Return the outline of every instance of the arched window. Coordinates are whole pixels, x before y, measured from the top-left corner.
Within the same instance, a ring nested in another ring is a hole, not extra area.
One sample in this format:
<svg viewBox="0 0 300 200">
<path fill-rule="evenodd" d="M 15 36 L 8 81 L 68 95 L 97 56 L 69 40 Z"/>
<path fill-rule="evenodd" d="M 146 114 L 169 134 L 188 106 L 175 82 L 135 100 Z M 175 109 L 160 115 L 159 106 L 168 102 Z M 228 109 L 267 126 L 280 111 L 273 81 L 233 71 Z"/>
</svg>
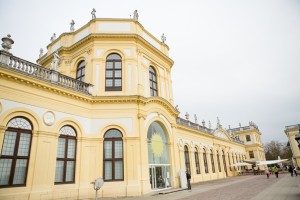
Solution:
<svg viewBox="0 0 300 200">
<path fill-rule="evenodd" d="M 150 89 L 150 96 L 156 96 L 158 95 L 157 82 L 157 75 L 155 70 L 151 65 L 149 68 L 149 73 Z"/>
<path fill-rule="evenodd" d="M 214 174 L 215 172 L 214 160 L 213 156 L 213 152 L 211 149 L 211 154 L 210 155 L 211 159 L 212 171 Z"/>
<path fill-rule="evenodd" d="M 228 155 L 229 167 L 230 171 L 232 171 L 230 157 L 229 152 Z"/>
<path fill-rule="evenodd" d="M 195 155 L 195 160 L 196 170 L 196 174 L 200 174 L 200 166 L 199 161 L 198 150 L 199 149 L 195 148 L 194 157 Z"/>
<path fill-rule="evenodd" d="M 122 91 L 122 60 L 121 56 L 115 53 L 113 53 L 108 56 L 106 60 L 106 71 L 105 78 L 106 76 L 105 86 L 105 90 L 108 91 Z"/>
<path fill-rule="evenodd" d="M 189 153 L 188 148 L 185 144 L 184 148 L 185 162 L 186 170 L 190 173 L 191 173 L 190 166 Z"/>
<path fill-rule="evenodd" d="M 103 176 L 105 181 L 117 181 L 124 180 L 123 171 L 123 165 L 124 167 L 123 160 L 123 142 L 122 138 L 123 136 L 121 132 L 119 130 L 115 129 L 110 129 L 105 133 L 104 138 L 104 147 L 103 145 L 104 156 L 103 161 L 104 165 L 104 169 Z"/>
<path fill-rule="evenodd" d="M 203 149 L 203 156 L 205 171 L 205 173 L 208 173 L 208 167 L 207 162 L 206 151 L 207 150 Z"/>
<path fill-rule="evenodd" d="M 227 167 L 225 158 L 225 154 L 223 150 L 222 153 L 222 155 L 224 168 L 226 175 L 227 177 Z"/>
<path fill-rule="evenodd" d="M 0 160 L 0 187 L 4 187 L 25 186 L 27 177 L 28 166 L 30 155 L 30 151 L 32 136 L 32 126 L 29 120 L 25 118 L 21 117 L 17 117 L 10 120 L 7 125 L 7 129 L 4 134 L 4 138 L 3 143 Z"/>
<path fill-rule="evenodd" d="M 84 82 L 85 78 L 85 61 L 81 61 L 77 67 L 76 78 L 76 80 L 79 80 Z"/>
<path fill-rule="evenodd" d="M 75 177 L 76 155 L 76 133 L 72 126 L 67 125 L 62 127 L 59 131 L 60 135 L 58 139 L 57 154 L 56 167 L 55 180 L 55 184 L 61 184 L 74 183 L 75 181 Z"/>
<path fill-rule="evenodd" d="M 218 151 L 217 152 L 217 159 L 219 172 L 221 172 L 220 161 L 220 159 Z"/>
</svg>

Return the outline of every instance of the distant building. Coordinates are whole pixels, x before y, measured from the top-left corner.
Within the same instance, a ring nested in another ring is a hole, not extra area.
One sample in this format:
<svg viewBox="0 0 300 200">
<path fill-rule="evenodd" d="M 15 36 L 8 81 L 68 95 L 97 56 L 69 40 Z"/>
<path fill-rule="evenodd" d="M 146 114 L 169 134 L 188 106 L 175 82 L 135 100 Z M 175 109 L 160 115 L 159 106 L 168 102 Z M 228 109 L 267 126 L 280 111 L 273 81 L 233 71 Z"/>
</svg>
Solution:
<svg viewBox="0 0 300 200">
<path fill-rule="evenodd" d="M 300 167 L 300 150 L 297 141 L 296 142 L 295 137 L 299 132 L 300 134 L 300 124 L 298 124 L 294 125 L 286 126 L 285 133 L 287 135 L 290 145 L 293 155 L 293 164 L 297 166 L 298 167 Z"/>
<path fill-rule="evenodd" d="M 13 55 L 9 51 L 13 41 L 9 36 L 4 38 L 3 48 L 0 52 L 0 145 L 1 149 L 0 166 L 0 200 L 21 199 L 31 200 L 44 199 L 80 199 L 93 198 L 95 194 L 91 182 L 100 176 L 105 181 L 99 193 L 103 197 L 139 196 L 159 189 L 186 187 L 184 180 L 180 175 L 187 170 L 191 173 L 193 183 L 224 178 L 237 175 L 245 167 L 231 167 L 232 164 L 249 160 L 265 160 L 260 133 L 256 125 L 252 125 L 225 130 L 218 119 L 217 127 L 212 128 L 210 123 L 199 125 L 195 114 L 195 123 L 189 120 L 189 113 L 186 114 L 187 119 L 180 118 L 178 106 L 174 107 L 171 73 L 173 62 L 168 55 L 169 48 L 165 42 L 160 41 L 152 35 L 135 19 L 105 19 L 95 18 L 77 30 L 61 34 L 48 45 L 46 54 L 42 52 L 36 65 Z"/>
</svg>

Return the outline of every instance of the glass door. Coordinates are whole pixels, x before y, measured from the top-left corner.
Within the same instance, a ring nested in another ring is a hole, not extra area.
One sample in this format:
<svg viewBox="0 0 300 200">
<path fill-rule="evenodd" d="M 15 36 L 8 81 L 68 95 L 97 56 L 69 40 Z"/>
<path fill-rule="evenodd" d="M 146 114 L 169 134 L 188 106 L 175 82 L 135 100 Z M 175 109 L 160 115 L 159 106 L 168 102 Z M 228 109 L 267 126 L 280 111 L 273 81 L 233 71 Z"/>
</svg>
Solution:
<svg viewBox="0 0 300 200">
<path fill-rule="evenodd" d="M 150 166 L 149 169 L 149 176 L 151 187 L 151 189 L 155 190 L 158 189 L 164 189 L 168 187 L 170 187 L 170 167 L 168 166 Z"/>
</svg>

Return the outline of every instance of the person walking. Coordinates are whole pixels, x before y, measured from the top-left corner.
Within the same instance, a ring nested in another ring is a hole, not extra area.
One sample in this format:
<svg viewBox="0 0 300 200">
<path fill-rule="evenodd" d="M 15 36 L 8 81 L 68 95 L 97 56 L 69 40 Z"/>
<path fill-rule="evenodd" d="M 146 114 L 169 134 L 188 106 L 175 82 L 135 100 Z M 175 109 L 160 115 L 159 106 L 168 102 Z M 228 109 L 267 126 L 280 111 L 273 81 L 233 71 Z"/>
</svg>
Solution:
<svg viewBox="0 0 300 200">
<path fill-rule="evenodd" d="M 191 176 L 189 172 L 190 171 L 186 171 L 186 175 L 187 181 L 188 190 L 191 190 L 191 186 L 190 179 L 191 181 Z"/>
<path fill-rule="evenodd" d="M 288 171 L 289 171 L 292 177 L 293 177 L 294 170 L 293 169 L 291 165 L 289 165 Z"/>
<path fill-rule="evenodd" d="M 270 174 L 270 170 L 269 172 L 268 168 L 265 169 L 265 174 L 267 175 L 267 179 L 269 179 Z"/>
<path fill-rule="evenodd" d="M 295 166 L 293 170 L 296 176 L 297 176 L 297 167 Z"/>
<path fill-rule="evenodd" d="M 276 178 L 278 178 L 278 176 L 279 170 L 277 166 L 275 165 L 273 169 L 273 171 L 275 174 Z"/>
</svg>

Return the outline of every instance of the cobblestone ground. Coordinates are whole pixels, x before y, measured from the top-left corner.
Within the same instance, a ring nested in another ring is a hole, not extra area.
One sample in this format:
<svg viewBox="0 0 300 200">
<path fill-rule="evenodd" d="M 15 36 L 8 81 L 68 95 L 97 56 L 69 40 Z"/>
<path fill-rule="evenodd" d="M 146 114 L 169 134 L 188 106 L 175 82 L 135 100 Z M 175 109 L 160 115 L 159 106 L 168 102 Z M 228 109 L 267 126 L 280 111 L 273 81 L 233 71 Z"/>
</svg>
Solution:
<svg viewBox="0 0 300 200">
<path fill-rule="evenodd" d="M 280 174 L 278 180 L 273 174 L 269 179 L 264 175 L 254 175 L 235 177 L 231 177 L 224 179 L 212 181 L 204 182 L 197 184 L 192 185 L 192 191 L 184 190 L 171 193 L 165 194 L 148 195 L 140 197 L 133 197 L 119 198 L 117 199 L 130 200 L 300 200 L 300 176 L 296 177 L 290 177 L 289 174 Z M 104 198 L 103 200 L 107 200 L 112 198 Z"/>
</svg>

